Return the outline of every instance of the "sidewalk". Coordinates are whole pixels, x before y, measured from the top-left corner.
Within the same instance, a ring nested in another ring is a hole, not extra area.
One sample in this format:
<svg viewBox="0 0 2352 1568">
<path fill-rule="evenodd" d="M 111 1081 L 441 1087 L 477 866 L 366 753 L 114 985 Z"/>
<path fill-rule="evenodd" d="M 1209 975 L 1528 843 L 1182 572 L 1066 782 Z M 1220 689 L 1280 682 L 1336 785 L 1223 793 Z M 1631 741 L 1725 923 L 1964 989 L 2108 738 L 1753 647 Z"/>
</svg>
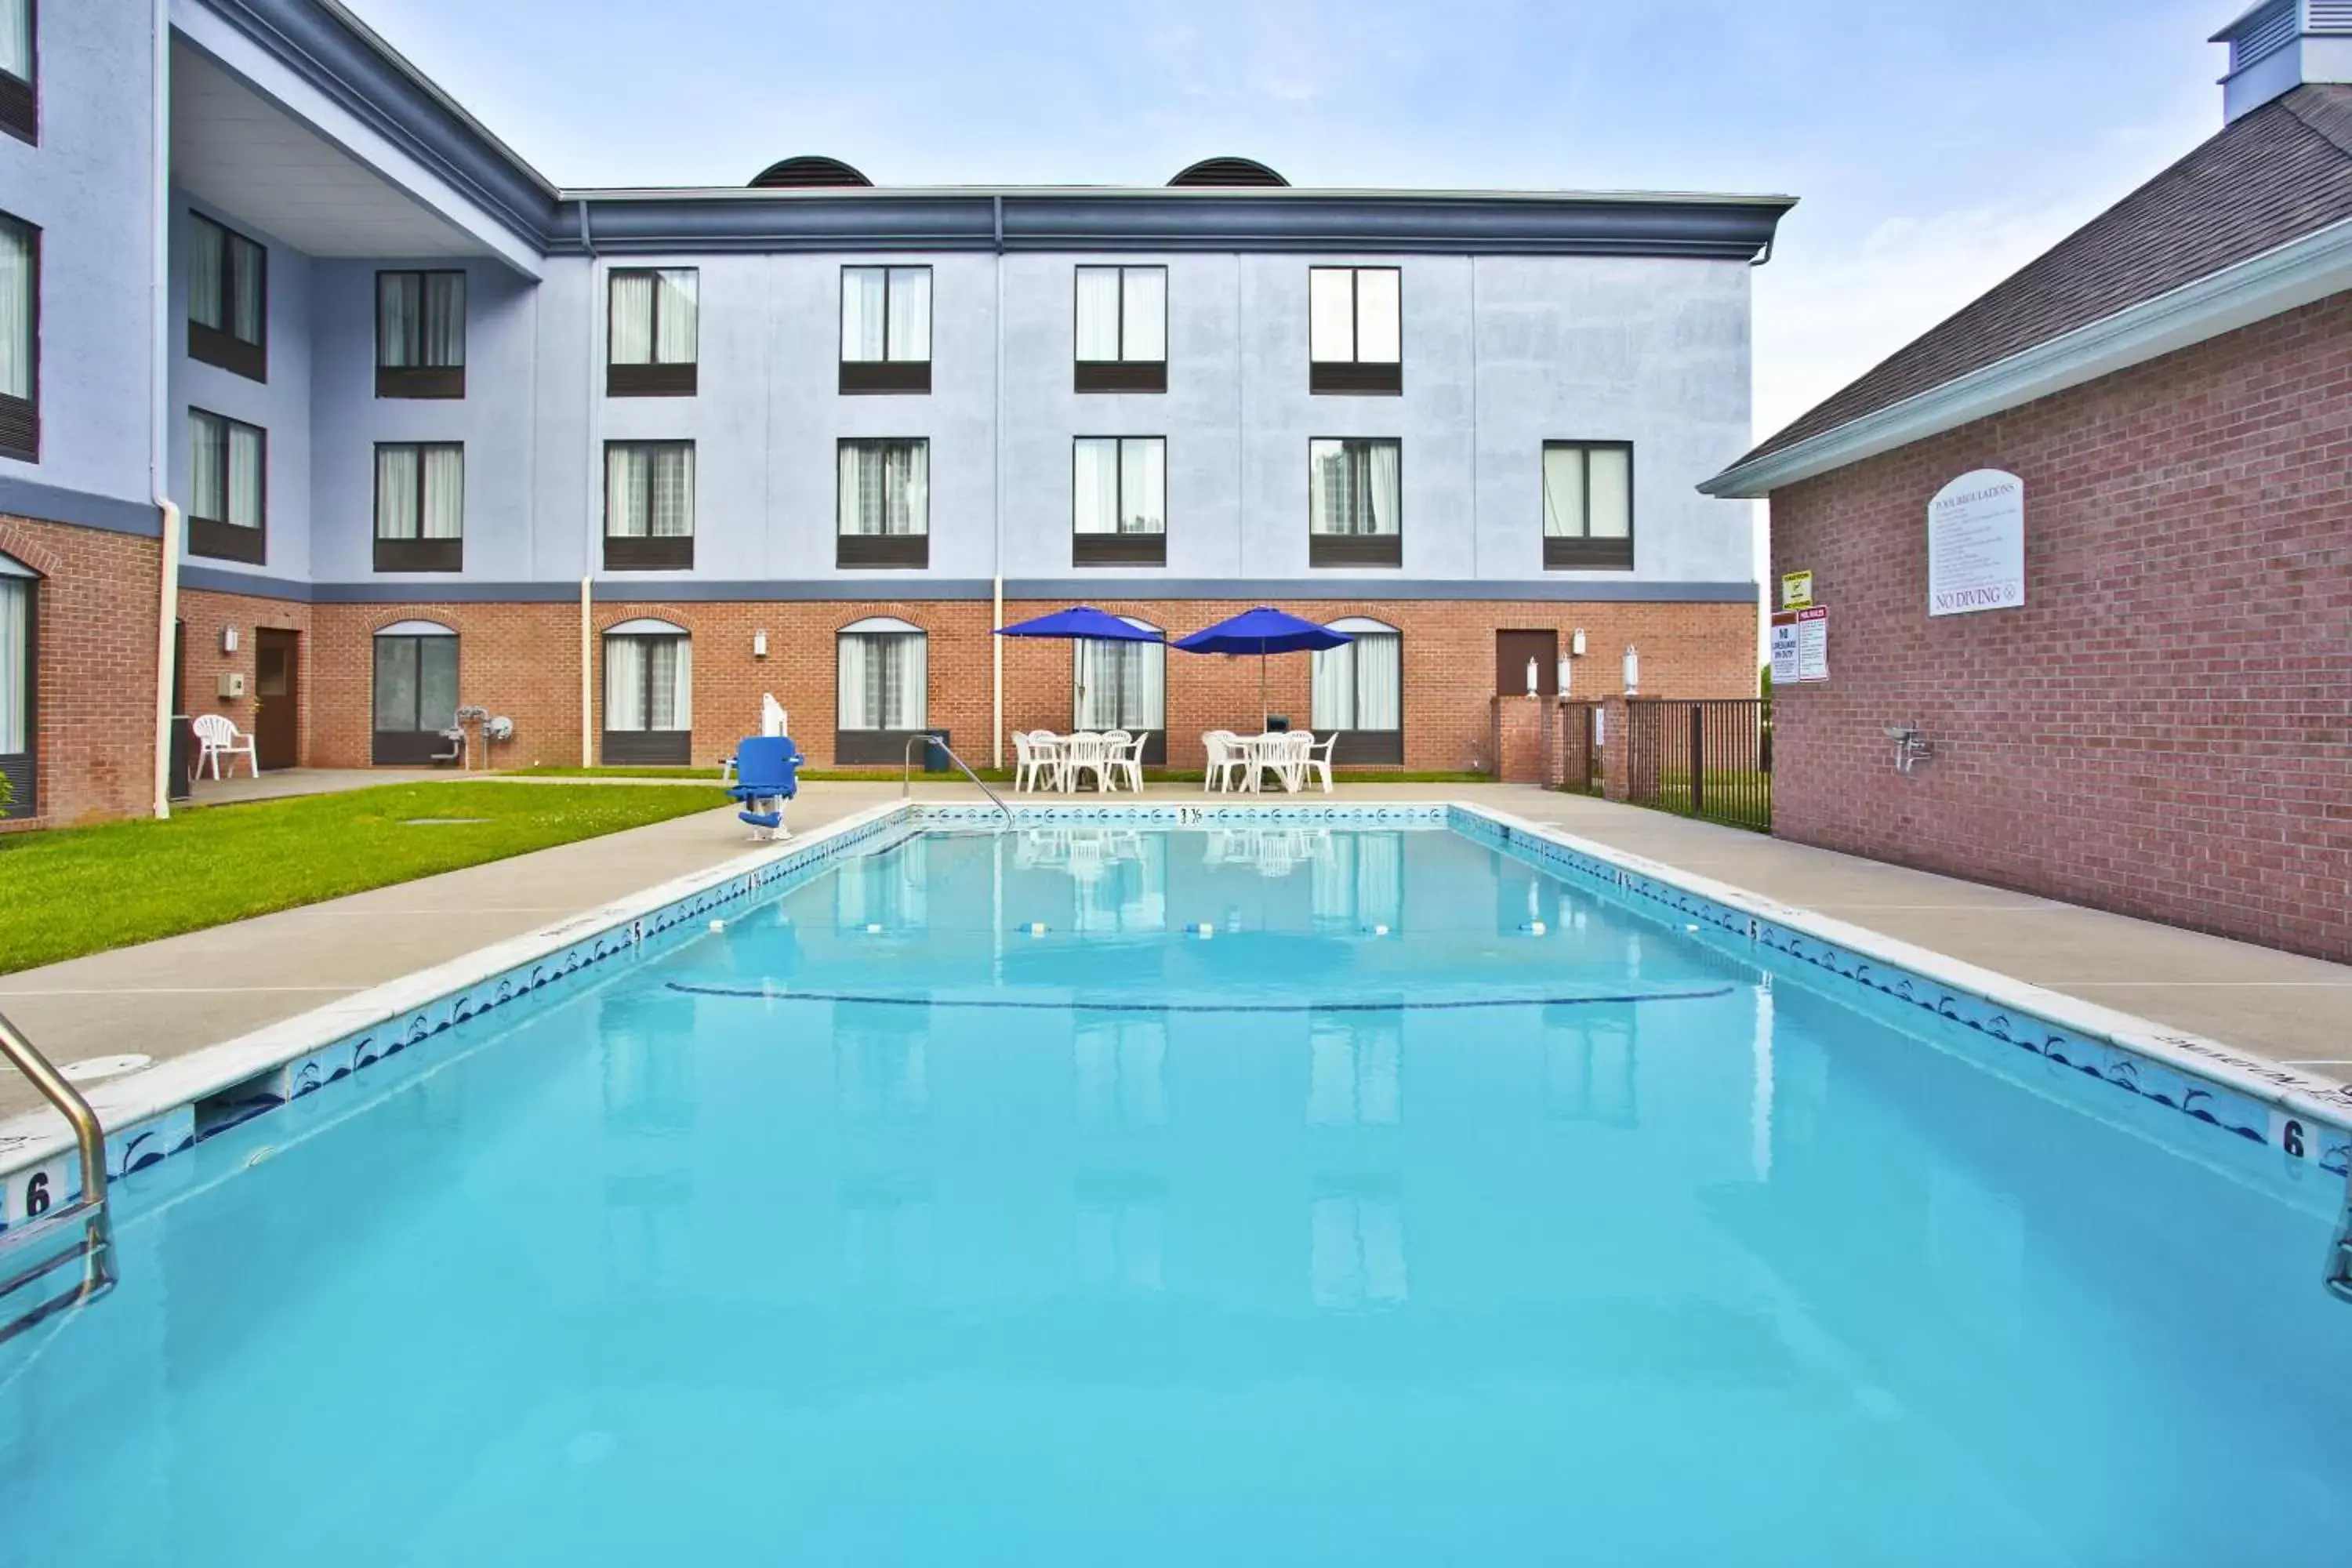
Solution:
<svg viewBox="0 0 2352 1568">
<path fill-rule="evenodd" d="M 2352 1079 L 2352 969 L 1582 796 L 1513 785 L 1343 784 L 1336 799 L 1465 799 L 1863 926 L 2034 984 L 2337 1079 Z M 0 1005 L 55 1062 L 131 1051 L 166 1060 L 741 854 L 749 845 L 730 806 L 482 866 L 0 978 Z M 812 783 L 792 810 L 794 829 L 805 832 L 899 795 L 897 783 Z M 37 1104 L 26 1084 L 0 1074 L 0 1119 Z M 918 785 L 918 799 L 979 799 L 961 784 Z M 1201 802 L 1198 784 L 1152 785 L 1149 797 Z"/>
</svg>

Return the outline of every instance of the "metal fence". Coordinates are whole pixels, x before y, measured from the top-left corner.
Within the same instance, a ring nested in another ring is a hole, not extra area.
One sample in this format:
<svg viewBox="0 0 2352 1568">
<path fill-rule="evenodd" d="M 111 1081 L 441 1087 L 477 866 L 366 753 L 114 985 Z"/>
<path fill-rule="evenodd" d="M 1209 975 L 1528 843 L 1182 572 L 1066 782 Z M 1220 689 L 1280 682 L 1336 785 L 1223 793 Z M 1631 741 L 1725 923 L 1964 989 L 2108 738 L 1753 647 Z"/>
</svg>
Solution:
<svg viewBox="0 0 2352 1568">
<path fill-rule="evenodd" d="M 1771 719 L 1769 699 L 1687 700 L 1634 699 L 1627 700 L 1627 799 L 1637 804 L 1759 831 L 1770 830 Z"/>
<path fill-rule="evenodd" d="M 1590 795 L 1603 795 L 1603 748 L 1601 742 L 1601 703 L 1568 701 L 1560 705 L 1560 788 L 1568 792 Z"/>
</svg>

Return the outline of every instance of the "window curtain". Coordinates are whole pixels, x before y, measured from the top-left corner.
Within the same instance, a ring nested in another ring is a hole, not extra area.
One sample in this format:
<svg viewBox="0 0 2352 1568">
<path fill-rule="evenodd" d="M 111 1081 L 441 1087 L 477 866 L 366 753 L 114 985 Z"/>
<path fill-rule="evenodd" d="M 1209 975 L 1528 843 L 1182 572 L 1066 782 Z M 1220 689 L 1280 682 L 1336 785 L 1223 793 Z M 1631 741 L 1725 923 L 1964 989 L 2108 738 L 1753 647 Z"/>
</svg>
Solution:
<svg viewBox="0 0 2352 1568">
<path fill-rule="evenodd" d="M 222 227 L 202 217 L 193 217 L 189 226 L 188 316 L 193 322 L 215 331 L 227 331 L 227 322 L 223 319 L 222 305 L 226 297 L 227 235 Z"/>
<path fill-rule="evenodd" d="M 605 639 L 605 686 L 604 728 L 609 731 L 635 731 L 646 729 L 646 639 L 630 637 L 614 637 Z"/>
<path fill-rule="evenodd" d="M 30 716 L 31 697 L 33 582 L 23 577 L 0 575 L 0 754 L 23 754 L 32 751 Z"/>
<path fill-rule="evenodd" d="M 455 368 L 465 365 L 467 277 L 461 272 L 438 272 L 424 275 L 425 290 L 423 363 L 435 367 Z"/>
<path fill-rule="evenodd" d="M 1395 731 L 1401 729 L 1401 637 L 1399 633 L 1355 633 L 1356 664 L 1355 728 L 1366 731 Z"/>
<path fill-rule="evenodd" d="M 658 301 L 654 346 L 656 359 L 665 364 L 692 363 L 697 360 L 698 311 L 698 270 L 692 268 L 666 268 L 656 273 L 654 281 Z"/>
<path fill-rule="evenodd" d="M 1395 363 L 1401 361 L 1400 272 L 1395 268 L 1377 268 L 1355 271 L 1356 310 L 1355 359 L 1360 363 Z"/>
<path fill-rule="evenodd" d="M 928 447 L 925 442 L 854 442 L 843 444 L 839 451 L 839 497 L 837 523 L 841 533 L 856 536 L 912 536 L 928 532 Z"/>
<path fill-rule="evenodd" d="M 1166 269 L 1160 267 L 1124 268 L 1122 276 L 1121 338 L 1120 357 L 1131 362 L 1155 363 L 1166 360 Z"/>
<path fill-rule="evenodd" d="M 226 327 L 232 336 L 244 342 L 257 344 L 262 342 L 265 281 L 266 278 L 265 251 L 260 245 L 232 234 L 227 236 L 226 258 L 230 267 L 230 320 Z"/>
<path fill-rule="evenodd" d="M 1120 357 L 1120 269 L 1104 267 L 1081 267 L 1076 268 L 1076 359 L 1090 362 L 1115 361 Z"/>
<path fill-rule="evenodd" d="M 226 507 L 225 521 L 237 527 L 258 529 L 262 525 L 264 500 L 263 437 L 259 429 L 240 425 L 230 425 L 227 431 Z"/>
<path fill-rule="evenodd" d="M 33 395 L 35 354 L 35 238 L 31 228 L 0 218 L 0 395 L 27 400 Z"/>
<path fill-rule="evenodd" d="M 1154 535 L 1165 532 L 1165 443 L 1163 438 L 1128 438 L 1121 442 L 1120 485 L 1118 532 Z"/>
<path fill-rule="evenodd" d="M 691 644 L 684 637 L 634 638 L 642 645 L 646 687 L 644 728 L 650 731 L 679 731 L 691 729 Z"/>
<path fill-rule="evenodd" d="M 418 474 L 415 447 L 388 445 L 376 448 L 376 511 L 377 537 L 389 540 L 415 539 L 418 534 Z"/>
<path fill-rule="evenodd" d="M 930 271 L 924 268 L 893 268 L 888 270 L 887 358 L 893 361 L 923 362 L 930 359 Z"/>
<path fill-rule="evenodd" d="M 1348 268 L 1318 268 L 1309 269 L 1309 316 L 1310 358 L 1317 363 L 1346 363 L 1355 359 L 1354 274 Z"/>
<path fill-rule="evenodd" d="M 1366 503 L 1359 519 L 1359 532 L 1385 536 L 1398 534 L 1400 519 L 1400 446 L 1392 441 L 1369 442 L 1363 452 L 1364 471 L 1363 495 Z"/>
<path fill-rule="evenodd" d="M 686 537 L 693 532 L 694 505 L 694 449 L 688 445 L 656 447 L 646 454 L 650 463 L 649 532 L 656 537 Z"/>
<path fill-rule="evenodd" d="M 653 325 L 656 277 L 648 272 L 615 271 L 611 275 L 611 363 L 617 364 L 645 364 L 652 362 L 654 347 Z"/>
<path fill-rule="evenodd" d="M 1310 442 L 1310 530 L 1328 536 L 1355 532 L 1354 473 L 1343 441 L 1318 439 Z"/>
<path fill-rule="evenodd" d="M 847 268 L 842 273 L 842 359 L 848 363 L 877 362 L 885 358 L 884 325 L 887 270 L 879 268 Z"/>
<path fill-rule="evenodd" d="M 410 368 L 414 363 L 411 349 L 417 337 L 417 325 L 422 313 L 422 277 L 415 273 L 387 272 L 378 277 L 378 365 L 387 368 Z"/>
<path fill-rule="evenodd" d="M 1631 528 L 1631 452 L 1624 447 L 1595 447 L 1587 454 L 1590 479 L 1590 531 L 1592 537 L 1616 539 L 1628 537 Z"/>
<path fill-rule="evenodd" d="M 1400 445 L 1392 440 L 1354 441 L 1318 439 L 1310 442 L 1310 531 L 1326 535 L 1394 535 L 1400 529 Z"/>
<path fill-rule="evenodd" d="M 866 634 L 844 634 L 837 637 L 837 728 L 844 731 L 863 731 L 879 728 L 868 719 L 868 667 L 871 662 L 872 640 Z"/>
<path fill-rule="evenodd" d="M 1355 715 L 1355 668 L 1357 643 L 1312 651 L 1311 657 L 1311 728 L 1317 731 L 1357 729 Z"/>
<path fill-rule="evenodd" d="M 913 731 L 927 726 L 927 638 L 920 633 L 843 633 L 838 638 L 838 721 L 844 731 Z"/>
<path fill-rule="evenodd" d="M 1120 490 L 1117 439 L 1081 437 L 1074 445 L 1074 530 L 1080 534 L 1106 534 L 1118 531 L 1120 518 Z"/>
<path fill-rule="evenodd" d="M 639 538 L 646 535 L 650 453 L 644 447 L 615 444 L 607 450 L 606 504 L 606 533 L 611 537 Z"/>
<path fill-rule="evenodd" d="M 1164 645 L 1154 643 L 1076 638 L 1074 723 L 1080 730 L 1128 729 L 1133 731 L 1164 728 Z"/>
<path fill-rule="evenodd" d="M 427 636 L 417 637 L 417 729 L 439 732 L 454 727 L 459 699 L 458 674 L 458 638 L 453 636 Z"/>
<path fill-rule="evenodd" d="M 376 732 L 413 732 L 423 728 L 419 721 L 418 670 L 422 638 L 406 636 L 379 636 L 373 639 L 373 726 Z"/>
<path fill-rule="evenodd" d="M 30 82 L 33 73 L 32 28 L 32 0 L 0 0 L 0 68 L 21 80 Z"/>
<path fill-rule="evenodd" d="M 1588 532 L 1585 501 L 1585 450 L 1577 447 L 1547 447 L 1543 452 L 1544 536 L 1549 538 L 1583 538 Z"/>
<path fill-rule="evenodd" d="M 226 521 L 226 511 L 225 487 L 226 437 L 225 423 L 211 416 L 192 413 L 189 422 L 191 516 L 212 521 Z"/>
<path fill-rule="evenodd" d="M 456 539 L 462 536 L 464 508 L 464 468 L 462 446 L 436 445 L 424 447 L 422 458 L 422 501 L 421 535 L 427 539 Z"/>
</svg>

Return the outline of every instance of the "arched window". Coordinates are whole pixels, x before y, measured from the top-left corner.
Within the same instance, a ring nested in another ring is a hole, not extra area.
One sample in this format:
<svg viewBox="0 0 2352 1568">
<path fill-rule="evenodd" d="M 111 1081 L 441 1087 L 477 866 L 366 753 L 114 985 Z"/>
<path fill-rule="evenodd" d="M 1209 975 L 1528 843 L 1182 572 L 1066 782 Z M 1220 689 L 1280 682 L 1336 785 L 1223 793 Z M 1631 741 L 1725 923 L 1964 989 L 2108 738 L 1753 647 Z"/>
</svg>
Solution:
<svg viewBox="0 0 2352 1568">
<path fill-rule="evenodd" d="M 1126 730 L 1131 732 L 1150 731 L 1144 760 L 1158 764 L 1165 762 L 1165 643 L 1088 638 L 1074 639 L 1074 727 L 1080 731 Z M 1121 616 L 1129 625 L 1147 632 L 1160 629 L 1134 616 Z"/>
<path fill-rule="evenodd" d="M 691 761 L 692 717 L 691 704 L 692 664 L 690 634 L 684 627 L 658 619 L 640 618 L 622 622 L 605 630 L 604 642 L 604 700 L 602 742 L 602 761 L 613 765 L 686 765 Z"/>
<path fill-rule="evenodd" d="M 835 761 L 843 763 L 877 763 L 900 762 L 908 736 L 928 727 L 928 637 L 921 629 L 899 618 L 877 616 L 862 619 L 840 629 L 837 635 L 837 719 Z"/>
<path fill-rule="evenodd" d="M 37 808 L 37 615 L 38 575 L 6 554 L 0 554 L 0 776 L 9 781 L 11 800 L 2 810 L 13 817 L 34 816 Z"/>
<path fill-rule="evenodd" d="M 459 700 L 458 636 L 451 627 L 428 620 L 403 620 L 382 628 L 374 635 L 371 761 L 379 765 L 420 765 L 450 754 L 456 749 L 444 733 L 453 728 Z"/>
<path fill-rule="evenodd" d="M 1350 635 L 1350 643 L 1312 654 L 1312 729 L 1318 733 L 1338 730 L 1341 737 L 1334 752 L 1335 762 L 1402 764 L 1402 759 L 1401 632 L 1391 625 L 1362 617 L 1346 617 L 1329 623 L 1332 629 Z"/>
</svg>

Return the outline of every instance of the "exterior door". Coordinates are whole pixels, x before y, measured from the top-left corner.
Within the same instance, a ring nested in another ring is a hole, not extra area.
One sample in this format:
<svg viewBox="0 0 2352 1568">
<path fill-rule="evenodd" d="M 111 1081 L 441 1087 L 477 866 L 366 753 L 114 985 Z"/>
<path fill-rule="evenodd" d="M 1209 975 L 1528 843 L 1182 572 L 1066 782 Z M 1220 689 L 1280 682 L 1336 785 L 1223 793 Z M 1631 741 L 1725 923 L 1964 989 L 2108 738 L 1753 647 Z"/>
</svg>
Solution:
<svg viewBox="0 0 2352 1568">
<path fill-rule="evenodd" d="M 255 732 L 258 766 L 263 770 L 289 768 L 298 765 L 300 662 L 299 632 L 260 627 L 256 631 Z"/>
<path fill-rule="evenodd" d="M 1503 696 L 1522 696 L 1528 693 L 1527 667 L 1530 658 L 1536 661 L 1538 680 L 1536 689 L 1540 695 L 1558 696 L 1558 634 L 1556 630 L 1497 630 L 1496 694 Z"/>
</svg>

